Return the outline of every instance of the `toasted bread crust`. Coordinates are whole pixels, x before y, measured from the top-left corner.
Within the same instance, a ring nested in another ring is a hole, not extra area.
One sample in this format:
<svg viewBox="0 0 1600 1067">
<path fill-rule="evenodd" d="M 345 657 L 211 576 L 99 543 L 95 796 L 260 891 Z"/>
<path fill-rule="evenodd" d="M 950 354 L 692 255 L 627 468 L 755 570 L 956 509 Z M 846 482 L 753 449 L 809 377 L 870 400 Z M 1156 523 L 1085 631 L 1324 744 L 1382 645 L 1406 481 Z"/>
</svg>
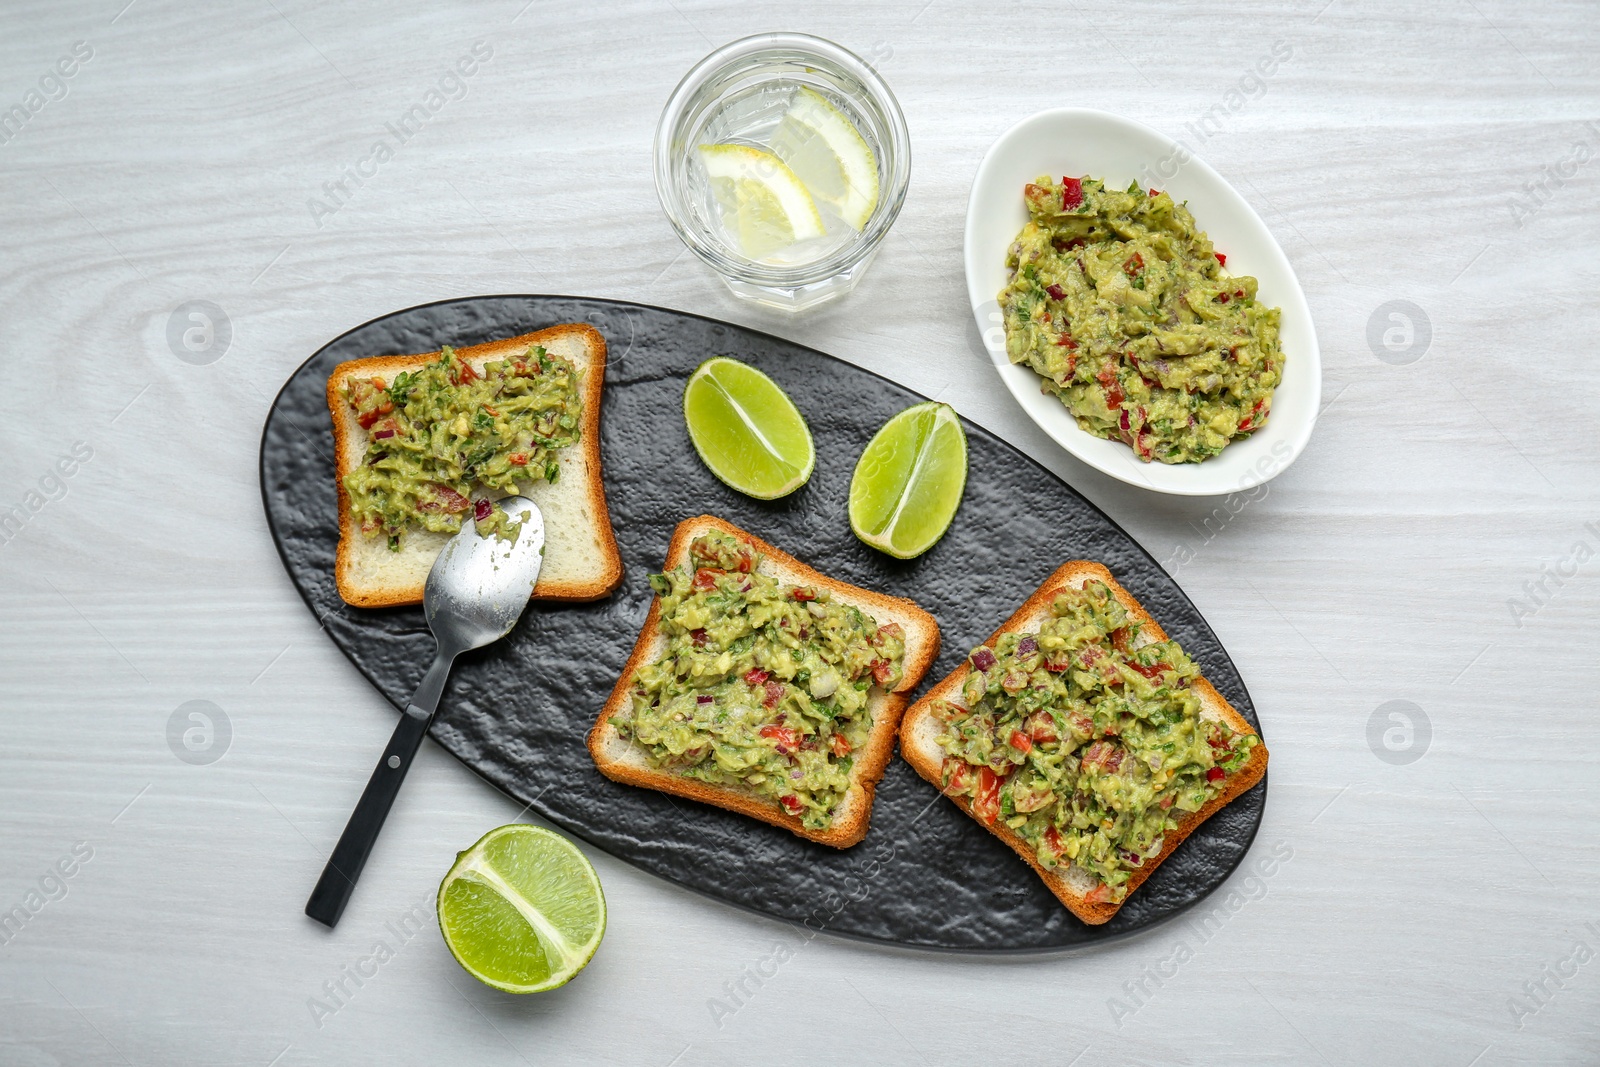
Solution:
<svg viewBox="0 0 1600 1067">
<path fill-rule="evenodd" d="M 1157 868 L 1205 820 L 1260 781 L 1267 769 L 1268 753 L 1264 744 L 1257 744 L 1244 766 L 1229 776 L 1219 794 L 1198 811 L 1187 816 L 1165 838 L 1161 853 L 1131 873 L 1127 894 L 1121 902 L 1088 902 L 1083 889 L 1072 885 L 1067 875 L 1068 864 L 1049 871 L 1038 862 L 1035 848 L 1003 822 L 987 825 L 972 813 L 972 797 L 949 796 L 955 804 L 1016 851 L 1070 911 L 1084 922 L 1095 926 L 1107 922 Z M 1134 597 L 1101 564 L 1085 561 L 1070 561 L 1059 568 L 983 643 L 992 648 L 1003 633 L 1036 631 L 1040 622 L 1049 615 L 1054 598 L 1065 587 L 1081 588 L 1086 581 L 1098 579 L 1107 585 L 1130 615 L 1141 623 L 1140 644 L 1167 640 L 1167 634 Z M 957 698 L 971 666 L 966 660 L 932 687 L 906 712 L 901 729 L 901 752 L 919 774 L 942 791 L 943 750 L 933 741 L 940 729 L 932 711 L 937 702 Z M 1250 723 L 1201 675 L 1192 684 L 1205 710 L 1222 717 L 1235 732 L 1260 736 Z"/>
<path fill-rule="evenodd" d="M 628 705 L 632 683 L 639 669 L 659 656 L 665 642 L 659 634 L 660 597 L 654 598 L 638 640 L 612 692 L 588 735 L 588 747 L 598 769 L 610 779 L 726 808 L 789 830 L 804 838 L 842 849 L 858 843 L 867 832 L 875 789 L 893 753 L 895 735 L 908 698 L 938 654 L 940 637 L 936 620 L 912 602 L 848 584 L 821 574 L 761 539 L 715 516 L 703 515 L 679 523 L 668 546 L 664 570 L 686 562 L 693 538 L 713 529 L 748 541 L 764 559 L 759 569 L 794 584 L 809 584 L 827 588 L 839 599 L 872 613 L 879 623 L 899 621 L 907 636 L 902 680 L 894 691 L 879 697 L 870 734 L 851 768 L 851 788 L 836 810 L 833 825 L 824 830 L 812 830 L 764 795 L 697 781 L 619 757 L 619 750 L 641 753 L 637 746 L 620 738 L 609 719 Z"/>
<path fill-rule="evenodd" d="M 559 339 L 580 337 L 590 353 L 582 375 L 583 414 L 578 448 L 584 455 L 589 474 L 585 487 L 589 506 L 597 520 L 603 572 L 592 580 L 566 580 L 541 574 L 530 598 L 558 602 L 587 602 L 607 596 L 622 580 L 623 568 L 608 511 L 601 473 L 600 418 L 607 354 L 605 338 L 595 327 L 582 323 L 559 325 L 511 338 L 455 349 L 456 353 L 479 369 L 487 362 L 523 352 L 532 344 L 548 345 Z M 354 523 L 350 497 L 343 480 L 349 472 L 348 443 L 360 427 L 343 395 L 345 385 L 354 377 L 378 377 L 391 382 L 396 374 L 423 366 L 439 358 L 441 350 L 425 354 L 369 357 L 339 364 L 330 375 L 325 389 L 334 433 L 340 534 L 334 570 L 340 597 L 353 606 L 375 608 L 422 603 L 423 585 L 398 584 L 374 589 L 357 584 L 352 575 L 351 547 L 362 534 Z"/>
</svg>

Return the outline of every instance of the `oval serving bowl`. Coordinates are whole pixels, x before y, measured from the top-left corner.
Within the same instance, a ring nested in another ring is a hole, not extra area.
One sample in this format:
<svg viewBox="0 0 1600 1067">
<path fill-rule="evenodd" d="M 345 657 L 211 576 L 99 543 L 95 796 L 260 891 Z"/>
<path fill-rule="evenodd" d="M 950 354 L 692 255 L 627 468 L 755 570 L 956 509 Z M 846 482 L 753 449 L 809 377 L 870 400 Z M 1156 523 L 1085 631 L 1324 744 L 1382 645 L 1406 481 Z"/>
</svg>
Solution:
<svg viewBox="0 0 1600 1067">
<path fill-rule="evenodd" d="M 1319 348 L 1305 296 L 1284 252 L 1250 205 L 1210 167 L 1171 139 L 1133 120 L 1091 109 L 1063 108 L 1039 112 L 1011 127 L 985 153 L 972 188 L 965 227 L 964 258 L 969 297 L 983 343 L 1001 378 L 1026 413 L 1068 452 L 1101 472 L 1131 484 L 1169 494 L 1199 496 L 1228 494 L 1265 482 L 1288 467 L 1308 442 L 1320 407 L 1321 375 Z M 1281 342 L 1286 361 L 1267 425 L 1248 438 L 1237 439 L 1216 456 L 1200 463 L 1174 465 L 1139 461 L 1126 443 L 1098 438 L 1081 429 L 1057 397 L 1041 392 L 1039 375 L 1029 367 L 1008 362 L 1003 321 L 997 297 L 1009 280 L 1005 265 L 1006 250 L 1028 220 L 1022 187 L 1042 175 L 1099 178 L 1110 187 L 1124 187 L 1133 180 L 1158 188 L 1187 204 L 1198 225 L 1227 257 L 1227 271 L 1258 278 L 1258 300 L 1282 309 Z"/>
</svg>

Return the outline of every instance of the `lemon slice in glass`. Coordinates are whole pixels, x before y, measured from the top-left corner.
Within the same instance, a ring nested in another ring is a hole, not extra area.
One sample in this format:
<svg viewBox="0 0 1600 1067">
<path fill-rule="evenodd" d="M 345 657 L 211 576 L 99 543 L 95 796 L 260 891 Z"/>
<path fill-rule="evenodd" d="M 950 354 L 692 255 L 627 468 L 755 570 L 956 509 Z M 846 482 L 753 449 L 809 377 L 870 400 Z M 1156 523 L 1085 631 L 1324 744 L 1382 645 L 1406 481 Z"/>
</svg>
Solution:
<svg viewBox="0 0 1600 1067">
<path fill-rule="evenodd" d="M 852 530 L 862 541 L 896 558 L 909 559 L 926 552 L 944 535 L 960 505 L 967 475 L 967 442 L 958 416 L 949 405 L 928 402 L 910 407 L 892 417 L 868 443 L 858 462 L 851 481 L 848 509 Z"/>
<path fill-rule="evenodd" d="M 699 153 L 711 182 L 713 193 L 725 212 L 724 223 L 735 237 L 742 253 L 753 260 L 760 260 L 795 243 L 824 236 L 826 229 L 810 193 L 789 167 L 774 154 L 737 144 L 699 145 Z"/>
<path fill-rule="evenodd" d="M 684 414 L 689 435 L 697 452 L 715 476 L 729 486 L 757 499 L 776 499 L 795 491 L 809 479 L 815 463 L 814 441 L 802 415 L 781 388 L 761 371 L 728 357 L 716 357 L 701 364 L 690 377 L 684 390 Z"/>
<path fill-rule="evenodd" d="M 799 87 L 770 142 L 773 152 L 782 159 L 816 199 L 828 205 L 850 227 L 859 232 L 875 210 L 879 195 L 879 177 L 875 155 L 854 124 L 826 98 L 812 89 Z"/>
<path fill-rule="evenodd" d="M 447 946 L 464 969 L 484 983 L 512 994 L 541 992 L 565 984 L 591 960 L 605 932 L 607 906 L 593 866 L 571 841 L 549 830 L 525 824 L 513 824 L 493 830 L 461 854 L 441 884 L 437 901 L 438 920 Z"/>
</svg>

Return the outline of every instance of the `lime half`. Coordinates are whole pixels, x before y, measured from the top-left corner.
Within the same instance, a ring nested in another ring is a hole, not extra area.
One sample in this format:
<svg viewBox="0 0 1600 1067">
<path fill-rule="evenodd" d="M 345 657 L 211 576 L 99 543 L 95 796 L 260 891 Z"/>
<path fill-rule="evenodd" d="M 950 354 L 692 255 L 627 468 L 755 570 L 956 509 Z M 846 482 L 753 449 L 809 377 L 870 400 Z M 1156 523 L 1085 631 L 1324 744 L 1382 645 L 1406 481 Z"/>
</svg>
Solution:
<svg viewBox="0 0 1600 1067">
<path fill-rule="evenodd" d="M 756 369 L 729 357 L 716 357 L 701 364 L 690 377 L 684 391 L 684 412 L 688 433 L 698 453 L 715 476 L 734 489 L 759 499 L 776 499 L 795 491 L 809 479 L 816 459 L 810 429 L 794 404 L 776 383 Z"/>
<path fill-rule="evenodd" d="M 443 937 L 460 965 L 483 983 L 513 994 L 541 992 L 565 984 L 591 960 L 605 932 L 606 906 L 600 883 L 591 864 L 571 841 L 551 831 L 526 824 L 512 824 L 492 830 L 459 857 L 441 884 L 436 908 Z"/>
<path fill-rule="evenodd" d="M 752 259 L 761 259 L 799 241 L 822 237 L 826 229 L 809 191 L 782 160 L 768 152 L 736 144 L 700 145 L 699 152 L 716 197 L 724 212 L 724 223 L 736 238 L 741 252 Z"/>
<path fill-rule="evenodd" d="M 875 210 L 879 195 L 878 163 L 870 147 L 851 120 L 824 96 L 804 86 L 796 90 L 789 108 L 771 138 L 771 147 L 816 199 L 830 206 L 851 228 L 859 232 Z"/>
<path fill-rule="evenodd" d="M 958 416 L 949 405 L 927 402 L 910 407 L 892 417 L 869 442 L 855 468 L 849 493 L 849 513 L 852 529 L 862 541 L 894 557 L 908 559 L 926 552 L 944 535 L 961 503 L 967 472 L 967 442 Z"/>
</svg>

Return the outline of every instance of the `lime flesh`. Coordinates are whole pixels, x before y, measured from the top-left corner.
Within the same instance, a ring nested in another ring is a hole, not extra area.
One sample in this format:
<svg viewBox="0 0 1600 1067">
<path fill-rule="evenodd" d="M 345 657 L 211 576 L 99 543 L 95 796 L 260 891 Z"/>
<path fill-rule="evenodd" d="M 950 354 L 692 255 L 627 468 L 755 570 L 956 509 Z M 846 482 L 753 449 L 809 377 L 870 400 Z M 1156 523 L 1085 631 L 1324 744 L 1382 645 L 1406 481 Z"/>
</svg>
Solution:
<svg viewBox="0 0 1600 1067">
<path fill-rule="evenodd" d="M 483 983 L 514 994 L 539 992 L 564 985 L 590 961 L 605 932 L 606 906 L 599 880 L 591 864 L 571 841 L 549 830 L 525 824 L 513 824 L 493 830 L 461 854 L 441 884 L 437 901 L 438 920 L 446 943 L 461 966 Z"/>
<path fill-rule="evenodd" d="M 810 478 L 816 457 L 810 430 L 795 405 L 775 382 L 756 369 L 729 357 L 716 357 L 701 364 L 687 381 L 684 394 L 684 413 L 688 432 L 695 449 L 715 476 L 729 486 L 756 499 L 776 499 L 795 491 Z"/>
<path fill-rule="evenodd" d="M 967 472 L 966 438 L 958 416 L 948 405 L 929 402 L 910 407 L 892 417 L 869 442 L 854 470 L 849 495 L 849 515 L 853 532 L 864 542 L 896 558 L 909 559 L 926 552 L 944 535 L 961 503 Z"/>
</svg>

